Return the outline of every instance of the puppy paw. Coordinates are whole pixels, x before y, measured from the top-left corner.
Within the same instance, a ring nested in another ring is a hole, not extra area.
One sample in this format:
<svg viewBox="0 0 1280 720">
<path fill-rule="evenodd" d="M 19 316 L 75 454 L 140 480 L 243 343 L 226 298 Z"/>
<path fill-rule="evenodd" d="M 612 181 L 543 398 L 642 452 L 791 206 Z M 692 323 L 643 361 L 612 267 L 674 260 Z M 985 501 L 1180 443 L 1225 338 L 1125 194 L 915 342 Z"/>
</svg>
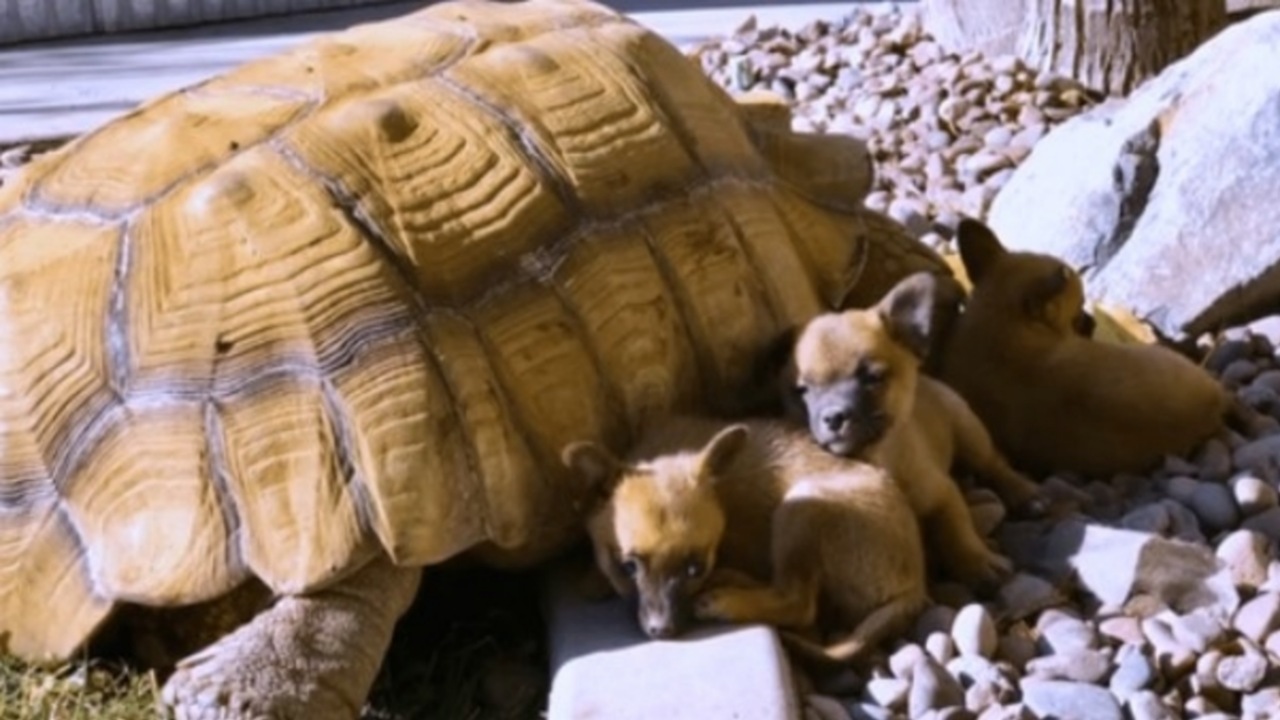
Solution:
<svg viewBox="0 0 1280 720">
<path fill-rule="evenodd" d="M 1003 555 L 984 547 L 967 554 L 955 569 L 955 573 L 961 582 L 984 591 L 992 591 L 1012 576 L 1014 569 L 1012 561 Z"/>
<path fill-rule="evenodd" d="M 732 621 L 734 617 L 732 592 L 725 588 L 705 590 L 695 598 L 693 605 L 693 612 L 696 619 L 709 621 Z"/>
</svg>

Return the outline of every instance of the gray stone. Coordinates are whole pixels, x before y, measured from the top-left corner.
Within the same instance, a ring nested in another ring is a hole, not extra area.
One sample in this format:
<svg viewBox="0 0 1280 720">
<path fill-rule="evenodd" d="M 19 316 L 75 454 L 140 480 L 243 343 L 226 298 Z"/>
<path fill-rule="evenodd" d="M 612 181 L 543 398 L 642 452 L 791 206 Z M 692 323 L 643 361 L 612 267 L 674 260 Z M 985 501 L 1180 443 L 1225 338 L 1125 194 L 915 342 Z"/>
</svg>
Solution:
<svg viewBox="0 0 1280 720">
<path fill-rule="evenodd" d="M 1122 517 L 1119 524 L 1124 528 L 1153 534 L 1162 535 L 1166 534 L 1171 525 L 1172 521 L 1164 503 L 1150 503 L 1139 506 Z"/>
<path fill-rule="evenodd" d="M 1232 471 L 1231 453 L 1229 448 L 1224 442 L 1217 438 L 1212 438 L 1205 442 L 1196 456 L 1196 465 L 1198 466 L 1200 479 L 1211 482 L 1222 482 L 1228 479 Z"/>
<path fill-rule="evenodd" d="M 1164 491 L 1170 498 L 1182 503 L 1189 503 L 1199 483 L 1196 479 L 1185 475 L 1174 475 L 1163 480 L 1162 483 Z"/>
<path fill-rule="evenodd" d="M 1037 717 L 1061 720 L 1123 720 L 1123 713 L 1117 700 L 1110 692 L 1096 685 L 1075 682 L 1034 680 L 1027 678 L 1021 684 L 1024 705 Z"/>
<path fill-rule="evenodd" d="M 1251 517 L 1245 519 L 1241 525 L 1241 529 L 1252 530 L 1263 535 L 1274 542 L 1280 542 L 1280 507 L 1276 507 L 1261 512 Z"/>
<path fill-rule="evenodd" d="M 949 634 L 953 625 L 957 612 L 954 608 L 936 603 L 931 605 L 919 614 L 915 623 L 914 638 L 921 643 L 925 642 L 929 636 L 936 632 Z"/>
<path fill-rule="evenodd" d="M 956 616 L 951 629 L 951 637 L 958 652 L 962 654 L 974 654 L 989 658 L 993 656 L 997 648 L 998 636 L 994 622 L 985 606 L 977 603 L 972 603 L 960 609 Z"/>
<path fill-rule="evenodd" d="M 1272 592 L 1264 592 L 1245 603 L 1236 613 L 1232 621 L 1233 629 L 1256 643 L 1262 643 L 1266 637 L 1280 627 L 1280 593 Z"/>
<path fill-rule="evenodd" d="M 1078 267 L 1093 266 L 1087 278 L 1092 297 L 1148 317 L 1165 334 L 1178 339 L 1256 315 L 1268 303 L 1280 302 L 1280 285 L 1274 278 L 1280 255 L 1280 202 L 1280 130 L 1273 121 L 1280 82 L 1280 13 L 1264 13 L 1226 28 L 1124 98 L 1109 101 L 1059 126 L 1038 145 L 997 198 L 990 212 L 990 224 L 1012 247 L 1050 253 Z M 1223 252 L 1222 238 L 1247 239 L 1247 252 Z M 1231 68 L 1231 77 L 1250 78 L 1249 82 L 1226 82 L 1221 68 Z"/>
<path fill-rule="evenodd" d="M 1222 484 L 1207 482 L 1199 482 L 1192 494 L 1188 504 L 1203 526 L 1212 530 L 1218 530 L 1236 527 L 1239 521 L 1240 514 L 1231 490 Z"/>
<path fill-rule="evenodd" d="M 1280 435 L 1270 435 L 1247 442 L 1233 451 L 1233 462 L 1236 468 L 1257 473 L 1264 473 L 1280 464 Z"/>
<path fill-rule="evenodd" d="M 1155 692 L 1148 690 L 1142 690 L 1129 695 L 1125 702 L 1125 706 L 1131 720 L 1177 720 L 1182 716 L 1173 712 L 1163 703 Z"/>
<path fill-rule="evenodd" d="M 1065 599 L 1052 583 L 1038 576 L 1026 573 L 1017 573 L 999 589 L 997 598 L 1005 616 L 1014 619 L 1026 618 L 1046 608 L 1062 603 Z"/>
<path fill-rule="evenodd" d="M 1109 687 L 1113 694 L 1123 700 L 1135 692 L 1149 688 L 1158 679 L 1158 673 L 1154 663 L 1140 645 L 1126 644 L 1120 647 L 1115 656 L 1115 669 L 1109 680 Z"/>
<path fill-rule="evenodd" d="M 845 709 L 844 705 L 834 698 L 810 693 L 805 699 L 805 714 L 806 720 L 850 720 L 850 713 Z"/>
<path fill-rule="evenodd" d="M 850 716 L 850 720 L 893 720 L 897 717 L 893 711 L 887 708 L 880 707 L 870 703 L 853 703 L 846 706 Z"/>
</svg>

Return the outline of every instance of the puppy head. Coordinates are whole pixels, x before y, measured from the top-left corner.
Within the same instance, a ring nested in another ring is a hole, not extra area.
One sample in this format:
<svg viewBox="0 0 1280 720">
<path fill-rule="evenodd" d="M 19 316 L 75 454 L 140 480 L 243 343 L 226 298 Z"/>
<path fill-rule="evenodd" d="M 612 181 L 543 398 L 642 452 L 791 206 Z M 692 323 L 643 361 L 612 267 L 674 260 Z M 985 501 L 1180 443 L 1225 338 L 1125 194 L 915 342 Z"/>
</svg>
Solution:
<svg viewBox="0 0 1280 720">
<path fill-rule="evenodd" d="M 725 517 L 714 487 L 746 443 L 747 427 L 735 424 L 719 432 L 698 451 L 674 453 L 635 464 L 624 464 L 601 446 L 591 443 L 575 443 L 564 448 L 563 461 L 588 481 L 608 491 L 608 499 L 590 518 L 587 525 L 597 565 L 622 597 L 636 596 L 639 625 L 652 638 L 666 638 L 682 633 L 690 615 L 690 603 L 714 567 L 716 554 L 725 526 Z"/>
<path fill-rule="evenodd" d="M 934 316 L 934 297 L 938 279 L 929 273 L 919 273 L 902 280 L 873 308 L 819 316 L 803 327 L 795 343 L 792 373 L 795 379 L 795 392 L 801 402 L 813 438 L 829 452 L 848 457 L 859 456 L 879 442 L 893 425 L 911 413 L 919 367 L 929 348 L 930 326 Z"/>
<path fill-rule="evenodd" d="M 1094 319 L 1086 312 L 1083 282 L 1076 271 L 1058 259 L 1044 254 L 1008 251 L 990 228 L 978 221 L 965 218 L 958 225 L 957 237 L 961 258 L 974 288 L 969 306 L 999 313 L 1007 321 L 1031 322 L 1041 324 L 1062 335 L 1072 334 L 1091 337 L 1094 329 Z"/>
</svg>

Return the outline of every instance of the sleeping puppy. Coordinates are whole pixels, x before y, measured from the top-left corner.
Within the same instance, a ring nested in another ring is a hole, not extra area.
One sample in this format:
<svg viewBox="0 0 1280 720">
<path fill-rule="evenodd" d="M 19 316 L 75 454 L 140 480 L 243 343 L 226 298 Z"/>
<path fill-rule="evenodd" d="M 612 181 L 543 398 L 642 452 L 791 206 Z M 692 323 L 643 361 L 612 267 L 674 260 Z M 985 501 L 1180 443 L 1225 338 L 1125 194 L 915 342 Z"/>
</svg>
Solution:
<svg viewBox="0 0 1280 720">
<path fill-rule="evenodd" d="M 1056 258 L 1042 254 L 1008 251 L 988 227 L 968 218 L 960 223 L 957 236 L 961 257 L 974 288 L 964 311 L 955 323 L 943 355 L 941 377 L 966 399 L 988 428 L 996 442 L 1016 466 L 1034 473 L 1069 471 L 1095 476 L 1148 471 L 1168 454 L 1184 454 L 1223 429 L 1227 414 L 1245 412 L 1232 395 L 1204 370 L 1176 352 L 1158 345 L 1122 345 L 1091 340 L 1082 279 L 1074 270 Z"/>
<path fill-rule="evenodd" d="M 995 447 L 983 424 L 957 393 L 919 370 L 930 344 L 930 325 L 937 319 L 935 298 L 939 284 L 950 280 L 920 272 L 901 281 L 873 308 L 821 315 L 800 329 L 785 377 L 791 378 L 795 408 L 802 414 L 815 441 L 832 454 L 861 459 L 884 467 L 903 489 L 930 538 L 930 552 L 945 571 L 964 583 L 988 587 L 1009 572 L 1009 561 L 992 551 L 977 533 L 962 494 L 950 472 L 957 459 L 989 484 L 1009 507 L 1031 511 L 1042 509 L 1038 485 L 1011 468 Z"/>
</svg>

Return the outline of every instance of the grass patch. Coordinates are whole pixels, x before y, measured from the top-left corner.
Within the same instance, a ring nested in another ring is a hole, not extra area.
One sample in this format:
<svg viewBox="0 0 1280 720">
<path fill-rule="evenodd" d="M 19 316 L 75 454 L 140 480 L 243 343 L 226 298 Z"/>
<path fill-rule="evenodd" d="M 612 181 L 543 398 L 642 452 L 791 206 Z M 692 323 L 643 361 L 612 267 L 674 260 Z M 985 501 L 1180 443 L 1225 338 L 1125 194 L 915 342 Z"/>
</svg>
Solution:
<svg viewBox="0 0 1280 720">
<path fill-rule="evenodd" d="M 0 718 L 11 720 L 138 720 L 160 717 L 158 701 L 159 687 L 152 673 L 133 670 L 121 665 L 91 660 L 76 661 L 54 669 L 34 668 L 9 659 L 0 659 Z"/>
</svg>

